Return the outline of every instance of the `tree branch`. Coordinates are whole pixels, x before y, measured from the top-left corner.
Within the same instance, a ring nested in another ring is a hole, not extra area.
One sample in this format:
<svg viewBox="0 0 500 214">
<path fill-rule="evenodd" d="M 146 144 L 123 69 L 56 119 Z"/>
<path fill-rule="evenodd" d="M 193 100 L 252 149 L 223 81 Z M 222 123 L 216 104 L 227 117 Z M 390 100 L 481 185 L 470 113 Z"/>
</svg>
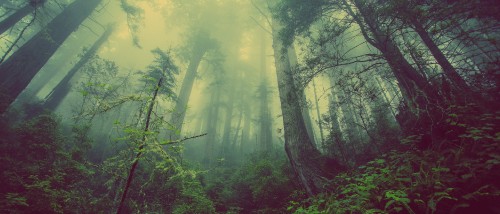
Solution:
<svg viewBox="0 0 500 214">
<path fill-rule="evenodd" d="M 161 145 L 168 145 L 180 143 L 187 140 L 196 138 L 204 136 L 208 134 L 209 133 L 205 133 L 203 134 L 187 137 L 185 137 L 179 140 L 172 141 L 168 141 L 159 143 Z"/>
</svg>

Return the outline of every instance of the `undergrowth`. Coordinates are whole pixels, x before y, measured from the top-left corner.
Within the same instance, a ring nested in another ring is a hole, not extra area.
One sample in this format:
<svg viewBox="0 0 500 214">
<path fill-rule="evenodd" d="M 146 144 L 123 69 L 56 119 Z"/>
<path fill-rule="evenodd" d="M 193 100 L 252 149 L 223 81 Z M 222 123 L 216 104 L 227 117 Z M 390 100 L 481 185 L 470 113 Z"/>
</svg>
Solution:
<svg viewBox="0 0 500 214">
<path fill-rule="evenodd" d="M 329 183 L 329 192 L 299 202 L 290 201 L 287 211 L 295 213 L 500 213 L 500 181 L 500 133 L 497 129 L 500 119 L 500 113 L 475 115 L 471 113 L 470 108 L 455 107 L 451 106 L 447 120 L 448 128 L 447 137 L 440 147 L 422 151 L 412 147 L 406 150 L 392 150 L 365 164 L 347 172 L 338 175 Z M 411 145 L 419 140 L 419 136 L 409 136 L 400 142 Z"/>
</svg>

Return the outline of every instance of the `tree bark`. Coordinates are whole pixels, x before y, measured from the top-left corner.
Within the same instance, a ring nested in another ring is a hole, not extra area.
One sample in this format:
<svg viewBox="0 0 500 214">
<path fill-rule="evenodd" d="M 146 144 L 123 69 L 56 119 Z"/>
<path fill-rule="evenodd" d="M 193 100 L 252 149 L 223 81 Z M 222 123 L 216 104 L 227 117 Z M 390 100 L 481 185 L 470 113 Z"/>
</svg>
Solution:
<svg viewBox="0 0 500 214">
<path fill-rule="evenodd" d="M 321 192 L 328 178 L 332 177 L 336 166 L 331 165 L 329 170 L 325 170 L 325 160 L 315 146 L 307 132 L 306 127 L 302 113 L 302 108 L 300 104 L 300 96 L 292 73 L 289 59 L 287 54 L 283 54 L 284 46 L 277 33 L 280 29 L 279 24 L 273 21 L 273 45 L 280 100 L 281 104 L 283 122 L 284 126 L 285 150 L 291 165 L 305 190 L 308 195 L 312 196 Z"/>
<path fill-rule="evenodd" d="M 300 103 L 299 103 L 302 108 L 302 116 L 303 116 L 306 127 L 306 129 L 311 141 L 312 141 L 314 145 L 315 139 L 314 131 L 311 118 L 307 100 L 304 90 L 306 89 L 302 87 L 298 88 L 298 87 L 295 89 L 300 90 L 299 96 L 300 94 Z M 297 67 L 298 64 L 295 49 L 292 44 L 292 46 L 288 47 L 287 50 L 288 55 L 287 56 L 289 61 L 290 67 L 290 74 L 291 72 L 293 76 L 293 69 Z M 294 80 L 294 84 L 298 84 L 298 81 Z"/>
<path fill-rule="evenodd" d="M 0 66 L 0 92 L 5 93 L 5 104 L 0 106 L 0 113 L 5 112 L 8 107 L 27 86 L 36 74 L 44 65 L 71 33 L 76 30 L 81 23 L 89 16 L 102 0 L 77 0 L 70 5 L 50 22 L 45 29 L 38 33 L 15 52 L 4 62 Z"/>
</svg>

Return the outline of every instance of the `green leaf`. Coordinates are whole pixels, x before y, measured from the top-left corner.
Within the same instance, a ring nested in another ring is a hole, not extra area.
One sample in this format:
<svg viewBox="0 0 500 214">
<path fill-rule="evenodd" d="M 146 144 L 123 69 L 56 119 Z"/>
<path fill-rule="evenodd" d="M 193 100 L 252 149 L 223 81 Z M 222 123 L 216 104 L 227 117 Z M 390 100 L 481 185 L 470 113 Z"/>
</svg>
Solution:
<svg viewBox="0 0 500 214">
<path fill-rule="evenodd" d="M 395 200 L 391 200 L 387 202 L 385 206 L 386 211 L 388 207 L 395 203 Z"/>
<path fill-rule="evenodd" d="M 449 172 L 450 170 L 449 168 L 443 167 L 436 167 L 432 168 L 432 171 L 435 172 Z"/>
</svg>

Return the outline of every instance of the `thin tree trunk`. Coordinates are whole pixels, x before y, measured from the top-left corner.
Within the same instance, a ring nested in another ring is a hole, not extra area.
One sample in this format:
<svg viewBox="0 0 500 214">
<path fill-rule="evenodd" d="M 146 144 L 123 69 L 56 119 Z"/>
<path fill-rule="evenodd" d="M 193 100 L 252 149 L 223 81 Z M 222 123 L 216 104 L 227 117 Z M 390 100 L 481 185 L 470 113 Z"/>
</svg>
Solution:
<svg viewBox="0 0 500 214">
<path fill-rule="evenodd" d="M 347 164 L 348 162 L 345 150 L 343 143 L 343 138 L 338 119 L 338 115 L 337 115 L 334 103 L 334 96 L 333 94 L 329 96 L 329 112 L 331 124 L 330 137 L 332 141 L 332 148 L 335 144 L 339 150 L 339 154 L 343 161 Z M 334 152 L 333 148 L 328 152 L 332 154 L 334 153 Z"/>
<path fill-rule="evenodd" d="M 141 141 L 139 146 L 138 148 L 138 152 L 134 160 L 130 170 L 129 173 L 127 180 L 126 185 L 122 194 L 121 200 L 116 214 L 120 214 L 123 208 L 124 203 L 130 186 L 133 179 L 134 174 L 139 162 L 139 160 L 143 153 L 143 149 L 145 145 L 147 137 L 146 133 L 149 131 L 150 120 L 154 105 L 155 104 L 158 92 L 162 85 L 163 77 L 159 79 L 159 80 L 149 104 L 148 109 L 146 116 L 146 120 Z"/>
<path fill-rule="evenodd" d="M 240 145 L 240 154 L 245 154 L 245 149 L 248 148 L 249 143 L 250 139 L 251 126 L 252 114 L 252 109 L 248 106 L 250 105 L 243 104 L 244 118 L 243 128 L 242 131 Z"/>
<path fill-rule="evenodd" d="M 376 76 L 375 79 L 377 84 L 380 89 L 385 101 L 386 101 L 387 105 L 390 109 L 391 113 L 394 118 L 396 118 L 396 114 L 393 108 L 392 109 L 391 101 L 388 97 L 386 93 L 386 91 L 381 82 L 382 81 L 380 81 L 378 76 Z"/>
<path fill-rule="evenodd" d="M 230 144 L 231 146 L 230 138 L 232 119 L 233 115 L 234 103 L 234 93 L 230 92 L 229 93 L 228 99 L 226 102 L 226 113 L 224 125 L 224 129 L 222 141 L 222 156 L 226 158 L 226 160 L 229 156 L 230 152 Z"/>
<path fill-rule="evenodd" d="M 215 85 L 217 88 L 213 91 L 212 95 L 211 104 L 209 107 L 209 115 L 207 120 L 207 124 L 206 126 L 208 134 L 205 147 L 205 163 L 208 168 L 212 167 L 215 157 L 215 148 L 217 137 L 217 132 L 218 118 L 220 103 L 220 86 Z"/>
<path fill-rule="evenodd" d="M 324 147 L 324 135 L 321 120 L 321 115 L 319 109 L 319 104 L 317 95 L 316 86 L 314 78 L 313 78 L 312 82 L 313 86 L 315 103 L 316 107 L 316 112 L 318 120 L 319 129 L 320 131 L 321 143 Z"/>
<path fill-rule="evenodd" d="M 243 117 L 243 110 L 240 110 L 240 112 L 238 118 L 238 122 L 236 127 L 235 132 L 231 146 L 231 150 L 234 152 L 237 151 L 235 150 L 238 139 L 240 128 L 241 130 L 241 124 Z"/>
<path fill-rule="evenodd" d="M 58 107 L 62 100 L 66 97 L 70 90 L 71 86 L 70 81 L 74 76 L 80 69 L 82 67 L 95 55 L 104 42 L 106 42 L 113 31 L 115 26 L 109 26 L 106 30 L 92 46 L 80 59 L 65 76 L 52 90 L 45 98 L 43 105 L 43 107 L 53 111 Z"/>
<path fill-rule="evenodd" d="M 260 99 L 260 139 L 258 143 L 259 144 L 257 148 L 260 152 L 267 152 L 271 151 L 272 147 L 272 124 L 270 111 L 269 107 L 268 84 L 266 72 L 266 60 L 265 47 L 266 49 L 265 41 L 265 37 L 264 33 L 261 34 L 260 55 L 260 69 L 261 83 L 259 87 Z"/>
<path fill-rule="evenodd" d="M 260 116 L 259 120 L 260 126 L 260 138 L 258 144 L 257 150 L 261 152 L 269 152 L 272 147 L 272 137 L 271 118 L 269 110 L 268 99 L 267 81 L 263 80 L 260 85 L 259 87 L 261 103 L 260 104 Z"/>
<path fill-rule="evenodd" d="M 4 104 L 0 106 L 0 113 L 5 112 L 8 107 L 25 88 L 37 73 L 72 32 L 76 30 L 79 25 L 89 16 L 102 0 L 76 0 L 50 22 L 45 29 L 38 33 L 21 47 L 0 65 L 0 93 L 6 93 Z M 33 51 L 35 50 L 44 50 L 42 51 Z"/>
</svg>

